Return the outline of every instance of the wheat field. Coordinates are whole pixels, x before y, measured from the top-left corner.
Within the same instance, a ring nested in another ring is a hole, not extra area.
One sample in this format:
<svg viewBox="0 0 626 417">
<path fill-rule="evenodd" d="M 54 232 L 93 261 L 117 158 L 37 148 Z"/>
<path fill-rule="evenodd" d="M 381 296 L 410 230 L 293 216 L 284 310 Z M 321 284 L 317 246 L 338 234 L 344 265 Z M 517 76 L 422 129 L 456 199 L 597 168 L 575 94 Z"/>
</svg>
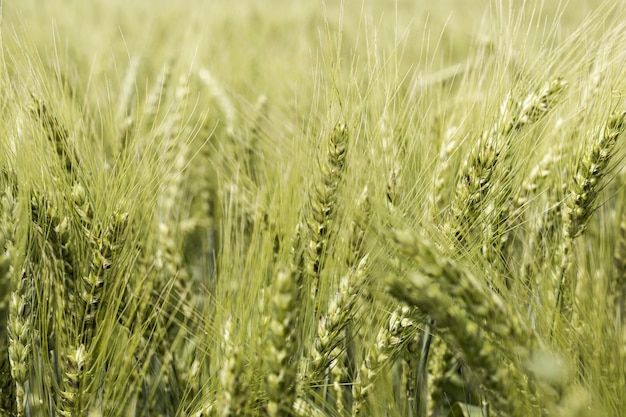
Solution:
<svg viewBox="0 0 626 417">
<path fill-rule="evenodd" d="M 310 417 L 568 417 L 625 416 L 626 405 L 626 13 L 625 1 L 447 0 L 343 0 L 142 1 L 19 0 L 0 4 L 0 417 L 174 417 L 287 416 Z"/>
</svg>

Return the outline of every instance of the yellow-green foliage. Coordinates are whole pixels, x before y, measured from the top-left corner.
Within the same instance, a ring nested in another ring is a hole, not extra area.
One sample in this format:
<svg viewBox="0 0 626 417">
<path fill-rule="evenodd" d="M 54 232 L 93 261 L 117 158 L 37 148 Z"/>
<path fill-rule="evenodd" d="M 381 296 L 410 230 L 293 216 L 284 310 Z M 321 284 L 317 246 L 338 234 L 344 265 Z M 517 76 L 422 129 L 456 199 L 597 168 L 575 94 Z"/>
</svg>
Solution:
<svg viewBox="0 0 626 417">
<path fill-rule="evenodd" d="M 19 0 L 0 4 L 0 416 L 199 416 L 400 416 L 423 417 L 492 416 L 623 416 L 626 405 L 626 178 L 624 167 L 626 132 L 626 3 L 622 0 L 519 1 L 515 0 L 212 1 L 135 1 Z"/>
</svg>

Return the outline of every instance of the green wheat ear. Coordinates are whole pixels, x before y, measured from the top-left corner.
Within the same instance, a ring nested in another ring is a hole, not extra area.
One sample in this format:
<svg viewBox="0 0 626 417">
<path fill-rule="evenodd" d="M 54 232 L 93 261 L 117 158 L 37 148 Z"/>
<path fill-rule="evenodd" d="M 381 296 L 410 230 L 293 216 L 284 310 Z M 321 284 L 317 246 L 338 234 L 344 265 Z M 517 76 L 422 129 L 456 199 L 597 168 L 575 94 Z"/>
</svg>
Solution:
<svg viewBox="0 0 626 417">
<path fill-rule="evenodd" d="M 611 160 L 615 153 L 616 144 L 626 129 L 626 112 L 622 111 L 610 115 L 608 120 L 601 125 L 593 139 L 584 150 L 582 157 L 576 164 L 574 175 L 565 202 L 565 209 L 562 230 L 562 240 L 559 250 L 559 264 L 557 265 L 556 314 L 562 315 L 563 323 L 570 323 L 573 316 L 574 298 L 577 282 L 576 276 L 568 277 L 568 272 L 572 264 L 573 241 L 585 232 L 588 223 L 596 207 L 598 194 L 602 186 L 602 181 L 606 174 Z"/>
<path fill-rule="evenodd" d="M 149 1 L 69 2 L 65 0 L 15 1 L 3 8 L 0 2 L 0 186 L 0 417 L 357 417 L 568 417 L 623 416 L 626 405 L 626 205 L 623 140 L 626 121 L 622 91 L 626 85 L 624 17 L 619 3 L 577 0 L 560 3 L 526 1 L 502 7 L 502 1 L 470 8 L 461 0 L 428 4 L 427 19 L 408 1 L 284 2 L 280 10 L 253 2 Z"/>
<path fill-rule="evenodd" d="M 268 415 L 274 417 L 291 413 L 296 399 L 296 366 L 295 355 L 297 350 L 296 339 L 297 331 L 296 327 L 297 321 L 297 288 L 291 272 L 283 268 L 278 271 L 276 276 L 270 323 L 268 350 L 266 355 L 267 373 L 265 379 L 267 393 L 268 397 L 267 410 Z"/>
<path fill-rule="evenodd" d="M 327 143 L 326 159 L 320 165 L 320 176 L 311 188 L 308 210 L 304 220 L 307 226 L 307 239 L 305 243 L 304 266 L 306 275 L 311 281 L 311 299 L 316 302 L 319 289 L 319 281 L 324 261 L 324 257 L 330 236 L 332 223 L 336 210 L 338 189 L 343 175 L 348 143 L 348 132 L 346 124 L 338 124 L 329 136 Z"/>
<path fill-rule="evenodd" d="M 0 342 L 0 412 L 9 415 L 16 413 L 17 401 L 23 402 L 23 398 L 16 398 L 16 390 L 17 386 L 13 374 L 19 375 L 18 370 L 14 372 L 11 363 L 11 357 L 15 360 L 17 356 L 10 346 L 9 341 L 15 341 L 15 337 L 9 337 L 9 320 L 16 320 L 15 314 L 18 309 L 12 298 L 12 287 L 16 284 L 15 273 L 15 255 L 16 207 L 16 203 L 11 188 L 7 187 L 0 196 L 0 208 L 1 212 L 0 223 Z M 16 335 L 15 324 L 11 324 Z M 20 388 L 20 396 L 22 391 Z"/>
</svg>

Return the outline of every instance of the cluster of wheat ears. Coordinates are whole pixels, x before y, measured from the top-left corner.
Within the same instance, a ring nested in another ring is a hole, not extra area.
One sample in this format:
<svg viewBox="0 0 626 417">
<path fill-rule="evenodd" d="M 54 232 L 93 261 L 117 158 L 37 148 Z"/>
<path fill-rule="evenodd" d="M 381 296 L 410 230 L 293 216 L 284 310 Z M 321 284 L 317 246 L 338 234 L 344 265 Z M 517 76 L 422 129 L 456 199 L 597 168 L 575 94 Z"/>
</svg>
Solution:
<svg viewBox="0 0 626 417">
<path fill-rule="evenodd" d="M 590 18 L 578 20 L 567 13 L 588 3 L 579 0 L 550 11 L 540 4 L 487 2 L 480 35 L 475 28 L 455 29 L 456 21 L 426 30 L 401 30 L 411 2 L 397 2 L 386 12 L 393 24 L 375 17 L 386 6 L 376 2 L 334 6 L 312 1 L 290 9 L 288 2 L 276 0 L 286 17 L 252 1 L 227 7 L 186 0 L 190 31 L 175 39 L 176 18 L 162 22 L 175 6 L 94 3 L 95 11 L 66 0 L 51 0 L 48 7 L 29 0 L 20 5 L 5 5 L 0 53 L 0 416 L 189 416 L 413 416 L 418 417 L 623 416 L 626 409 L 626 179 L 623 163 L 626 135 L 626 27 L 620 1 L 589 8 Z M 127 13 L 150 22 L 152 45 L 129 25 L 107 34 L 93 21 L 115 21 Z M 115 50 L 102 39 L 120 39 L 124 33 L 124 47 Z M 35 27 L 55 15 L 55 28 Z"/>
</svg>

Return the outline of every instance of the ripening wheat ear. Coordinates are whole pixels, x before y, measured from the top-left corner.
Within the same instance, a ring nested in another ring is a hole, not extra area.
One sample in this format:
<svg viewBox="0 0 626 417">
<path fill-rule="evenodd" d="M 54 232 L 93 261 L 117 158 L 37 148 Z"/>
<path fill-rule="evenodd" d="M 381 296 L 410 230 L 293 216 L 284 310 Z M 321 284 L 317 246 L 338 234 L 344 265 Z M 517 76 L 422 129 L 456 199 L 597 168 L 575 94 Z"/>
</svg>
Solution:
<svg viewBox="0 0 626 417">
<path fill-rule="evenodd" d="M 435 244 L 411 231 L 405 230 L 394 230 L 392 234 L 395 242 L 403 253 L 413 259 L 417 266 L 417 274 L 426 276 L 446 294 L 466 304 L 467 313 L 477 322 L 481 323 L 493 333 L 504 339 L 511 337 L 521 340 L 525 340 L 529 345 L 536 341 L 534 335 L 500 295 L 489 288 L 485 281 L 478 278 L 440 253 Z M 399 281 L 392 288 L 396 291 L 400 291 Z M 402 298 L 401 293 L 393 293 L 397 297 Z"/>
<path fill-rule="evenodd" d="M 610 115 L 607 121 L 600 127 L 599 131 L 589 144 L 575 168 L 574 176 L 566 197 L 562 233 L 562 238 L 558 256 L 555 318 L 552 323 L 555 327 L 557 314 L 561 316 L 561 323 L 569 323 L 573 315 L 573 297 L 576 287 L 576 273 L 569 276 L 568 271 L 572 263 L 572 254 L 574 239 L 584 233 L 588 222 L 595 208 L 597 198 L 602 186 L 602 181 L 607 172 L 616 144 L 626 129 L 626 112 L 622 111 Z"/>
</svg>

